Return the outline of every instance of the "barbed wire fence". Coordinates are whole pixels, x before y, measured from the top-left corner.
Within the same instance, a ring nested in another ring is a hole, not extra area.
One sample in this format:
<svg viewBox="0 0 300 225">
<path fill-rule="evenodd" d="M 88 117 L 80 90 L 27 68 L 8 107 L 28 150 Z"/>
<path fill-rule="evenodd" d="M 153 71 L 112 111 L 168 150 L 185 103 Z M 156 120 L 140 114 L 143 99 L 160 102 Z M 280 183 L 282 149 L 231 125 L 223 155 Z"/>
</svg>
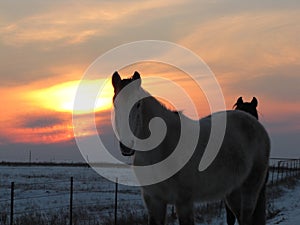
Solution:
<svg viewBox="0 0 300 225">
<path fill-rule="evenodd" d="M 143 219 L 146 215 L 140 195 L 140 188 L 121 185 L 102 179 L 84 179 L 73 177 L 66 179 L 60 179 L 53 181 L 24 183 L 16 181 L 6 184 L 0 184 L 1 195 L 0 204 L 0 225 L 25 225 L 29 224 L 50 225 L 54 224 L 57 225 L 83 225 L 122 224 L 119 218 L 126 217 L 139 217 Z M 300 176 L 300 159 L 290 159 L 272 158 L 270 161 L 269 174 L 267 184 L 270 187 L 278 185 L 289 179 Z M 214 211 L 217 213 L 223 213 L 223 202 L 213 202 L 215 203 L 197 204 L 196 211 L 203 213 Z M 171 208 L 168 213 L 171 214 Z"/>
</svg>

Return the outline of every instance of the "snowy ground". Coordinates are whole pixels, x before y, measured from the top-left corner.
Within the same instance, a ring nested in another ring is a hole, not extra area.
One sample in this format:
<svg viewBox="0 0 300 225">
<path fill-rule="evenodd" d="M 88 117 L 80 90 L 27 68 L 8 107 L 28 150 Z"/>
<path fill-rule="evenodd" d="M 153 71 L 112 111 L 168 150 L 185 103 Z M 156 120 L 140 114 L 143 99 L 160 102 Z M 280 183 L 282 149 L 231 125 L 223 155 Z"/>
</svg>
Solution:
<svg viewBox="0 0 300 225">
<path fill-rule="evenodd" d="M 277 224 L 282 225 L 296 225 L 300 224 L 300 181 L 299 179 L 292 184 L 283 184 L 279 186 L 274 188 L 275 193 L 273 197 L 275 198 L 270 201 L 271 206 L 270 209 L 273 214 L 274 212 L 274 218 L 267 220 L 267 225 L 273 225 Z M 195 223 L 198 225 L 227 225 L 225 212 L 223 210 L 223 213 L 217 217 L 201 223 Z M 280 198 L 275 196 L 280 195 Z M 279 192 L 281 194 L 275 194 Z M 179 223 L 175 223 L 176 225 Z M 272 197 L 272 192 L 271 195 Z"/>
<path fill-rule="evenodd" d="M 68 213 L 70 190 L 70 177 L 74 176 L 74 210 L 84 211 L 87 219 L 100 219 L 104 216 L 112 216 L 114 211 L 115 184 L 101 177 L 91 169 L 86 167 L 65 167 L 29 166 L 18 167 L 6 166 L 0 166 L 0 210 L 3 216 L 5 212 L 9 217 L 11 182 L 15 182 L 15 208 L 16 217 L 27 213 L 42 212 L 43 214 L 59 212 L 65 209 Z M 283 225 L 295 225 L 300 224 L 300 179 L 292 187 L 288 187 L 286 184 L 274 189 L 275 192 L 281 193 L 278 198 L 278 194 L 274 193 L 274 199 L 270 202 L 271 206 L 271 212 L 275 215 L 272 219 L 268 220 L 268 225 L 278 224 Z M 128 208 L 134 209 L 134 215 L 142 215 L 145 211 L 141 200 L 139 188 L 120 185 L 118 187 L 118 213 L 121 217 L 123 213 L 127 213 Z M 197 223 L 197 225 L 211 224 L 216 225 L 224 225 L 226 220 L 225 214 L 222 206 L 217 205 L 216 209 L 218 216 L 202 216 L 198 221 L 204 220 L 202 223 Z"/>
<path fill-rule="evenodd" d="M 283 225 L 296 225 L 300 224 L 300 181 L 298 180 L 295 185 L 294 187 L 288 188 L 285 185 L 280 188 L 283 190 L 283 195 L 280 197 L 274 200 L 274 205 L 275 209 L 279 210 L 279 213 L 272 219 L 268 220 L 268 225 L 278 224 Z"/>
</svg>

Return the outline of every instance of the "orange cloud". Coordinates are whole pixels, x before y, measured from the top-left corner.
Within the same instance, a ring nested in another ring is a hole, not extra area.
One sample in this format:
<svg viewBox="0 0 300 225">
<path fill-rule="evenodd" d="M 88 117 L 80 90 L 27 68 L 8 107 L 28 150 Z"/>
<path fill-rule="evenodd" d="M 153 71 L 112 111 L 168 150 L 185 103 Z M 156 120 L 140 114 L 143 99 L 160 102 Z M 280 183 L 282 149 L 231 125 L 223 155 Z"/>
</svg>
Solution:
<svg viewBox="0 0 300 225">
<path fill-rule="evenodd" d="M 26 143 L 54 143 L 74 139 L 72 118 L 73 104 L 77 88 L 79 81 L 61 82 L 58 80 L 54 81 L 58 84 L 51 86 L 51 83 L 44 80 L 21 86 L 9 87 L 0 89 L 0 95 L 3 96 L 1 103 L 2 107 L 0 121 L 2 127 L 0 131 L 0 142 Z M 84 114 L 102 110 L 106 110 L 111 107 L 112 95 L 112 88 L 110 84 L 105 89 L 101 99 L 98 99 L 94 108 L 80 108 L 74 111 L 76 113 L 82 113 L 82 136 L 95 135 L 90 132 L 90 127 L 84 126 L 85 120 Z M 88 93 L 94 88 L 99 86 L 97 82 L 102 82 L 100 79 L 95 81 L 84 81 L 82 84 L 86 90 L 86 98 L 89 99 Z M 100 119 L 102 114 L 98 114 L 97 121 L 104 124 L 103 121 L 107 117 Z"/>
<path fill-rule="evenodd" d="M 83 114 L 88 113 L 95 111 L 107 109 L 111 107 L 111 100 L 113 95 L 113 91 L 111 85 L 106 85 L 102 91 L 103 93 L 101 98 L 95 99 L 95 103 L 92 107 L 86 104 L 92 97 L 93 99 L 93 94 L 98 92 L 102 84 L 106 81 L 102 79 L 96 80 L 78 80 L 61 83 L 47 88 L 39 89 L 31 91 L 25 96 L 30 99 L 30 101 L 34 104 L 38 105 L 43 108 L 60 112 L 81 113 Z M 76 98 L 77 92 L 79 85 L 84 89 L 80 92 L 85 96 L 81 96 L 81 98 L 85 98 L 87 101 L 80 104 L 73 105 Z"/>
</svg>

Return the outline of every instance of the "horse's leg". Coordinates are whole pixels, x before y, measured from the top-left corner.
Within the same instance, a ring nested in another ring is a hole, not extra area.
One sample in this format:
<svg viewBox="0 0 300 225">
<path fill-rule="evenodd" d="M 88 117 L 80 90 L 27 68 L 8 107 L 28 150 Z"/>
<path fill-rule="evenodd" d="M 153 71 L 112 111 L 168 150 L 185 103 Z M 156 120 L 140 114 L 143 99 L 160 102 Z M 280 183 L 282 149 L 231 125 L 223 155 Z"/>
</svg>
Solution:
<svg viewBox="0 0 300 225">
<path fill-rule="evenodd" d="M 148 225 L 163 225 L 165 224 L 166 216 L 166 212 L 167 204 L 161 200 L 156 198 L 152 197 L 149 195 L 144 194 L 143 196 L 148 212 Z"/>
<path fill-rule="evenodd" d="M 194 225 L 194 214 L 193 203 L 192 199 L 186 200 L 188 199 L 186 199 L 178 202 L 176 202 L 176 210 L 180 225 Z"/>
<path fill-rule="evenodd" d="M 231 210 L 227 205 L 228 204 L 225 204 L 226 214 L 227 224 L 229 225 L 233 225 L 235 224 L 235 220 L 236 220 L 235 216 Z"/>
<path fill-rule="evenodd" d="M 258 224 L 265 225 L 266 223 L 266 183 L 265 183 L 259 195 L 256 206 L 253 216 L 253 218 L 256 220 L 251 224 L 254 225 Z"/>
<path fill-rule="evenodd" d="M 241 198 L 241 191 L 242 190 L 238 189 L 234 191 L 230 194 L 231 195 L 226 196 L 225 202 L 226 204 L 227 222 L 228 225 L 233 225 L 235 224 L 235 220 L 237 217 L 239 224 L 240 222 L 240 220 L 239 220 L 241 213 L 241 203 L 242 205 Z M 228 216 L 229 214 L 229 218 Z"/>
<path fill-rule="evenodd" d="M 258 198 L 256 207 L 255 209 L 253 219 L 254 217 L 256 221 L 257 222 L 252 224 L 254 225 L 258 224 L 262 224 L 264 225 L 266 222 L 266 187 L 268 180 L 269 174 L 269 170 L 266 175 L 265 182 L 260 193 Z"/>
<path fill-rule="evenodd" d="M 253 170 L 242 186 L 241 191 L 242 189 L 242 204 L 241 221 L 240 225 L 249 225 L 256 224 L 263 225 L 267 224 L 265 219 L 262 215 L 266 212 L 262 212 L 265 210 L 265 197 L 264 193 L 265 177 L 263 176 L 258 176 L 260 170 Z M 258 223 L 258 218 L 256 218 L 254 214 L 259 215 L 260 215 L 259 221 Z"/>
</svg>

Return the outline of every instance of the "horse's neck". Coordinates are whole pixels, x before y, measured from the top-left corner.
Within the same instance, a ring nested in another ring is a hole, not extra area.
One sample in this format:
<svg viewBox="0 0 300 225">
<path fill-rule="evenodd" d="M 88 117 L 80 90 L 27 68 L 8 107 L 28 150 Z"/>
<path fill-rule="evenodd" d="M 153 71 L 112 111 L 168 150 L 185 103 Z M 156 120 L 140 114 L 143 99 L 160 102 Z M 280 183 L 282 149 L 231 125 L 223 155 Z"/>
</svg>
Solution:
<svg viewBox="0 0 300 225">
<path fill-rule="evenodd" d="M 141 104 L 142 106 L 142 125 L 138 132 L 138 136 L 141 138 L 149 138 L 151 134 L 149 128 L 149 124 L 152 118 L 158 117 L 162 119 L 167 127 L 167 132 L 166 136 L 161 144 L 156 148 L 160 148 L 154 151 L 144 152 L 136 152 L 135 161 L 136 164 L 142 164 L 155 163 L 160 161 L 167 157 L 175 147 L 177 143 L 180 137 L 180 119 L 178 113 L 173 112 L 164 107 L 159 101 L 154 98 L 150 96 L 151 97 L 143 99 Z M 172 143 L 169 143 L 171 139 Z M 167 148 L 163 146 L 168 146 Z M 173 145 L 174 141 L 174 147 Z"/>
<path fill-rule="evenodd" d="M 178 118 L 178 113 L 173 112 L 169 110 L 161 104 L 158 100 L 151 96 L 146 99 L 143 100 L 143 116 L 144 126 L 147 127 L 150 120 L 155 117 L 159 117 L 159 118 L 163 119 L 166 124 L 172 123 L 176 123 L 179 117 Z"/>
</svg>

